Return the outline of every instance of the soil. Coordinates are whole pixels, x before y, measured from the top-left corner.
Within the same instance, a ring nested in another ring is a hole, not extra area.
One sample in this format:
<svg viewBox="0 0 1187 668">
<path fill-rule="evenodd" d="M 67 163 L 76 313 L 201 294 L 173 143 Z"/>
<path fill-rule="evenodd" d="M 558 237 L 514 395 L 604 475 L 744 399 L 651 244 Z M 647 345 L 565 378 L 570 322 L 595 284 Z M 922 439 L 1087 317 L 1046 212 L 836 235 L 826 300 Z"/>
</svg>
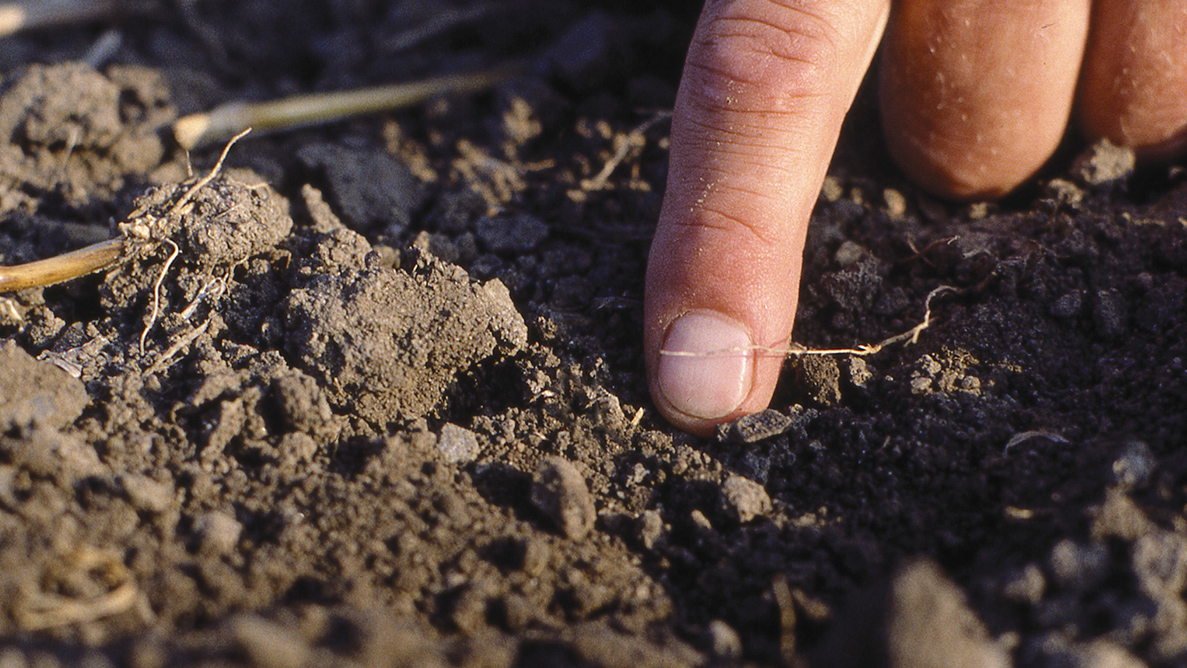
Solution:
<svg viewBox="0 0 1187 668">
<path fill-rule="evenodd" d="M 1034 184 L 1005 202 L 955 206 L 912 188 L 886 161 L 868 94 L 859 99 L 812 220 L 795 342 L 813 348 L 852 348 L 904 333 L 930 317 L 916 339 L 871 353 L 793 358 L 771 410 L 699 439 L 672 429 L 650 405 L 641 364 L 641 284 L 667 169 L 667 117 L 696 9 L 669 10 L 661 3 L 458 3 L 475 14 L 432 32 L 435 3 L 318 1 L 197 1 L 124 16 L 119 22 L 30 32 L 0 41 L 0 264 L 27 262 L 122 234 L 143 234 L 137 254 L 104 273 L 57 286 L 0 295 L 0 655 L 3 666 L 702 666 L 1187 666 L 1187 178 L 1180 164 L 1133 171 L 1131 154 L 1102 145 L 1078 153 L 1076 137 Z M 263 99 L 465 71 L 522 58 L 530 67 L 486 94 L 443 97 L 412 109 L 239 141 L 214 179 L 186 199 L 185 189 L 214 165 L 220 146 L 187 155 L 169 139 L 176 116 L 237 99 Z M 106 29 L 121 39 L 96 68 L 83 62 Z"/>
</svg>

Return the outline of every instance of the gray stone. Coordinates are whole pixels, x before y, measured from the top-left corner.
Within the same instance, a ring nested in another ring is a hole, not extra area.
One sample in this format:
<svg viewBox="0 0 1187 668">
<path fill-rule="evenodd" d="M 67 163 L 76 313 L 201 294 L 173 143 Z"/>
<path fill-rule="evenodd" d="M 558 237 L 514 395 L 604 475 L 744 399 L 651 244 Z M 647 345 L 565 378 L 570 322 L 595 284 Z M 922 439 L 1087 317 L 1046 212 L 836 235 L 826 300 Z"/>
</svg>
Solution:
<svg viewBox="0 0 1187 668">
<path fill-rule="evenodd" d="M 481 450 L 475 433 L 452 423 L 446 423 L 441 429 L 436 445 L 439 453 L 446 462 L 454 464 L 469 463 L 477 457 Z"/>
<path fill-rule="evenodd" d="M 1156 468 L 1157 462 L 1151 450 L 1147 444 L 1138 440 L 1131 440 L 1126 443 L 1123 450 L 1114 460 L 1112 464 L 1112 472 L 1115 483 L 1126 488 L 1142 486 L 1148 483 Z"/>
<path fill-rule="evenodd" d="M 174 500 L 172 488 L 168 485 L 156 481 L 143 475 L 133 474 L 125 474 L 120 477 L 120 482 L 126 495 L 137 510 L 155 513 L 159 513 L 169 508 Z"/>
<path fill-rule="evenodd" d="M 242 524 L 234 518 L 227 514 L 219 511 L 210 511 L 199 517 L 195 523 L 195 527 L 201 539 L 201 543 L 203 548 L 217 554 L 223 554 L 231 552 L 237 544 L 243 528 Z"/>
<path fill-rule="evenodd" d="M 1083 304 L 1083 292 L 1075 290 L 1063 295 L 1056 299 L 1050 306 L 1049 311 L 1052 316 L 1059 318 L 1071 318 L 1076 316 L 1081 312 Z"/>
<path fill-rule="evenodd" d="M 1097 291 L 1093 309 L 1093 320 L 1097 333 L 1105 339 L 1116 339 L 1123 335 L 1128 327 L 1128 315 L 1126 302 L 1120 292 L 1114 289 Z"/>
<path fill-rule="evenodd" d="M 727 514 L 741 522 L 746 523 L 771 511 L 772 505 L 770 498 L 765 489 L 757 483 L 741 476 L 731 474 L 721 487 L 723 509 Z"/>
</svg>

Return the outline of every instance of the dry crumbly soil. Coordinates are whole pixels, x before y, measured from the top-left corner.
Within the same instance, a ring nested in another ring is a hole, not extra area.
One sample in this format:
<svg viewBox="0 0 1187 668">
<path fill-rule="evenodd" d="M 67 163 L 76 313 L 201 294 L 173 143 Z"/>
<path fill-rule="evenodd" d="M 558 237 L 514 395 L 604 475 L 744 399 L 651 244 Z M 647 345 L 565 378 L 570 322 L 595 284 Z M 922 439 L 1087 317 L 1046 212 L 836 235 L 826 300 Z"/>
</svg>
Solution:
<svg viewBox="0 0 1187 668">
<path fill-rule="evenodd" d="M 772 410 L 700 440 L 672 430 L 650 406 L 641 365 L 641 278 L 666 175 L 667 118 L 696 7 L 673 12 L 647 3 L 459 3 L 453 24 L 433 32 L 434 2 L 285 2 L 201 0 L 128 15 L 121 22 L 30 33 L 0 41 L 0 264 L 27 262 L 114 236 L 134 217 L 177 246 L 156 242 L 102 275 L 0 297 L 0 662 L 7 666 L 705 666 L 1181 666 L 1187 655 L 1187 176 L 1179 164 L 1133 172 L 1124 153 L 1102 145 L 1076 155 L 1075 138 L 1036 183 L 1004 203 L 951 206 L 916 191 L 888 166 L 867 96 L 860 99 L 812 220 L 795 341 L 819 349 L 879 342 L 921 322 L 930 292 L 932 320 L 913 345 L 894 344 L 873 355 L 804 356 L 790 362 Z M 221 102 L 370 85 L 527 59 L 528 70 L 486 94 L 438 99 L 411 110 L 239 142 L 224 170 L 173 216 L 190 172 L 210 169 L 218 147 L 186 155 L 167 136 L 170 121 Z M 107 27 L 123 39 L 97 69 L 82 62 Z"/>
</svg>

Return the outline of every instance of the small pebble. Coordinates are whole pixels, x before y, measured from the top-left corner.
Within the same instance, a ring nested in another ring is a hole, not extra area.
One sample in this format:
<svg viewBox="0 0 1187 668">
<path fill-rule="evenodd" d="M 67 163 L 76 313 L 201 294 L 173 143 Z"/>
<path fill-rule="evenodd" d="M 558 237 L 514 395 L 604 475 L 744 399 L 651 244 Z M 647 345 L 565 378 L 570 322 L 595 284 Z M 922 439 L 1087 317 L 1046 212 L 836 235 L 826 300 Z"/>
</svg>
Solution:
<svg viewBox="0 0 1187 668">
<path fill-rule="evenodd" d="M 174 497 L 170 487 L 145 476 L 133 474 L 128 474 L 120 477 L 120 482 L 126 495 L 137 510 L 155 513 L 159 513 L 165 510 L 173 503 Z"/>
<path fill-rule="evenodd" d="M 1008 580 L 1004 584 L 1002 591 L 1005 597 L 1012 601 L 1034 605 L 1041 601 L 1045 588 L 1046 583 L 1041 569 L 1036 565 L 1032 563 L 1010 572 Z"/>
<path fill-rule="evenodd" d="M 664 533 L 664 524 L 660 513 L 654 510 L 646 510 L 637 517 L 636 522 L 636 534 L 639 541 L 645 549 L 651 550 L 659 543 Z"/>
<path fill-rule="evenodd" d="M 827 202 L 834 203 L 840 200 L 844 195 L 843 187 L 835 176 L 826 176 L 822 184 L 821 195 Z"/>
<path fill-rule="evenodd" d="M 712 620 L 707 627 L 712 651 L 716 657 L 729 661 L 739 660 L 742 656 L 743 648 L 740 636 L 729 624 L 721 620 Z"/>
<path fill-rule="evenodd" d="M 1082 543 L 1069 539 L 1062 539 L 1052 549 L 1048 559 L 1048 567 L 1053 585 L 1083 592 L 1101 581 L 1107 574 L 1109 563 L 1108 549 L 1103 542 Z"/>
<path fill-rule="evenodd" d="M 719 427 L 718 437 L 720 441 L 742 444 L 750 444 L 783 434 L 794 424 L 791 417 L 773 409 L 768 409 L 761 412 L 743 416 L 729 424 Z"/>
<path fill-rule="evenodd" d="M 883 192 L 883 197 L 885 205 L 886 211 L 891 217 L 897 219 L 905 216 L 907 208 L 907 201 L 903 194 L 897 190 L 890 188 L 886 188 Z"/>
<path fill-rule="evenodd" d="M 251 660 L 252 665 L 268 668 L 299 668 L 307 663 L 310 653 L 310 646 L 293 631 L 276 623 L 254 616 L 242 616 L 234 619 L 230 625 L 230 631 L 242 650 Z"/>
<path fill-rule="evenodd" d="M 1150 448 L 1146 443 L 1136 440 L 1130 440 L 1124 447 L 1123 451 L 1115 458 L 1112 464 L 1112 472 L 1115 483 L 1126 488 L 1132 488 L 1142 486 L 1148 483 L 1156 468 L 1156 460 Z"/>
<path fill-rule="evenodd" d="M 1126 332 L 1128 316 L 1124 297 L 1115 289 L 1097 291 L 1093 312 L 1093 320 L 1097 333 L 1103 338 L 1112 340 L 1120 337 Z"/>
<path fill-rule="evenodd" d="M 437 443 L 437 449 L 447 463 L 458 464 L 471 462 L 477 457 L 481 450 L 476 434 L 472 431 L 451 423 L 447 423 L 441 428 Z"/>
<path fill-rule="evenodd" d="M 234 549 L 238 541 L 243 528 L 241 523 L 229 515 L 218 511 L 211 511 L 199 517 L 195 524 L 197 531 L 200 536 L 204 548 L 220 554 L 227 553 Z"/>
<path fill-rule="evenodd" d="M 873 259 L 873 254 L 865 247 L 850 240 L 843 241 L 834 254 L 834 260 L 841 269 L 849 269 L 856 268 L 861 262 Z"/>
<path fill-rule="evenodd" d="M 584 479 L 573 464 L 564 458 L 553 456 L 547 458 L 538 469 L 532 486 L 531 499 L 534 506 L 551 519 L 555 526 L 567 537 L 575 540 L 584 537 L 593 526 L 596 519 L 596 510 Z"/>
<path fill-rule="evenodd" d="M 727 514 L 743 523 L 747 523 L 759 516 L 765 515 L 771 511 L 772 505 L 770 498 L 765 489 L 757 483 L 741 476 L 731 475 L 721 487 L 723 508 Z"/>
<path fill-rule="evenodd" d="M 1057 298 L 1050 306 L 1049 311 L 1053 317 L 1065 319 L 1075 317 L 1080 313 L 1083 303 L 1083 293 L 1079 291 L 1071 291 Z"/>
</svg>

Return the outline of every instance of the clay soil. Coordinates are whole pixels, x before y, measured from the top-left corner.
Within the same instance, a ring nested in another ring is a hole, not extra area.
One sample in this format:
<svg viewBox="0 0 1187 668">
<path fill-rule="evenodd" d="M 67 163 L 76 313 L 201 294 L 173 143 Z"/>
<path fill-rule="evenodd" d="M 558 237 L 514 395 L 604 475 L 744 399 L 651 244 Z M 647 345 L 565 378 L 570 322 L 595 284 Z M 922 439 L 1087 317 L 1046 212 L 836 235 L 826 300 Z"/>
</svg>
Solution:
<svg viewBox="0 0 1187 668">
<path fill-rule="evenodd" d="M 699 439 L 670 428 L 649 403 L 641 361 L 641 298 L 645 261 L 666 178 L 668 112 L 697 7 L 671 11 L 658 3 L 459 3 L 453 15 L 431 2 L 197 0 L 129 13 L 115 22 L 32 31 L 0 42 L 0 264 L 24 263 L 123 234 L 150 234 L 124 262 L 80 281 L 0 295 L 0 661 L 2 666 L 779 666 L 1182 666 L 1187 654 L 1187 176 L 1177 164 L 1132 171 L 1127 153 L 1074 138 L 1036 181 L 1005 202 L 958 205 L 932 199 L 903 180 L 886 159 L 869 94 L 860 96 L 811 223 L 795 343 L 812 348 L 850 348 L 884 340 L 920 324 L 933 291 L 929 327 L 878 352 L 792 358 L 771 411 Z M 468 71 L 514 60 L 528 63 L 521 74 L 483 94 L 440 97 L 412 109 L 239 141 L 215 180 L 185 198 L 187 186 L 215 164 L 220 144 L 186 154 L 170 138 L 172 120 L 235 99 L 259 100 Z M 92 50 L 106 30 L 120 38 L 113 52 Z"/>
</svg>

